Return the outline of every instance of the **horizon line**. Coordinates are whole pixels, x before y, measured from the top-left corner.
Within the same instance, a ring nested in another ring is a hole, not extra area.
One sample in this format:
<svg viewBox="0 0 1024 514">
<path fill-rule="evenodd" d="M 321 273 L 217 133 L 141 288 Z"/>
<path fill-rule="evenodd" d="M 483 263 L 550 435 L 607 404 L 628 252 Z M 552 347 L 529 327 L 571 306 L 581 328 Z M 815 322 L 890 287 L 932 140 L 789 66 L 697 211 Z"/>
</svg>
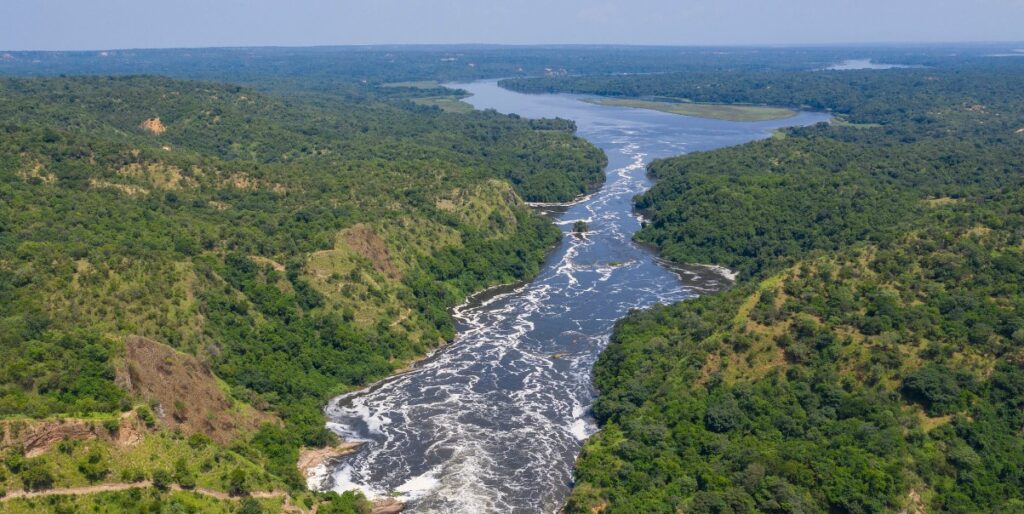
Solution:
<svg viewBox="0 0 1024 514">
<path fill-rule="evenodd" d="M 611 43 L 363 43 L 288 45 L 221 45 L 146 47 L 102 47 L 78 49 L 26 49 L 18 50 L 0 49 L 4 54 L 27 53 L 77 53 L 176 50 L 233 50 L 256 49 L 329 49 L 333 48 L 366 49 L 375 47 L 392 48 L 428 48 L 432 47 L 467 48 L 635 48 L 735 48 L 777 49 L 798 48 L 919 47 L 1010 45 L 1024 44 L 1024 40 L 1003 40 L 937 41 L 887 41 L 812 43 L 737 43 L 705 44 L 701 43 L 681 44 Z"/>
</svg>

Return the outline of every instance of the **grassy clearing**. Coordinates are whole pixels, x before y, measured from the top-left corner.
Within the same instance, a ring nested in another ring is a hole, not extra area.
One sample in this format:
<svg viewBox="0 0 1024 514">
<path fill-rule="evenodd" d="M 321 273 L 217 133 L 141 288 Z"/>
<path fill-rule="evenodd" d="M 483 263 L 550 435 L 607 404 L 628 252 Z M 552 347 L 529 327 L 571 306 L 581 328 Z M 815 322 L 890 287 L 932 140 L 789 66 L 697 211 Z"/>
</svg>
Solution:
<svg viewBox="0 0 1024 514">
<path fill-rule="evenodd" d="M 434 106 L 439 108 L 446 112 L 459 113 L 468 113 L 474 110 L 473 106 L 456 98 L 448 96 L 442 97 L 433 97 L 413 99 L 413 102 L 419 105 Z"/>
<path fill-rule="evenodd" d="M 731 121 L 763 121 L 783 119 L 795 116 L 797 112 L 790 109 L 773 107 L 682 102 L 670 102 L 620 98 L 597 98 L 584 100 L 589 103 L 600 105 L 629 107 L 647 109 L 688 116 Z"/>
</svg>

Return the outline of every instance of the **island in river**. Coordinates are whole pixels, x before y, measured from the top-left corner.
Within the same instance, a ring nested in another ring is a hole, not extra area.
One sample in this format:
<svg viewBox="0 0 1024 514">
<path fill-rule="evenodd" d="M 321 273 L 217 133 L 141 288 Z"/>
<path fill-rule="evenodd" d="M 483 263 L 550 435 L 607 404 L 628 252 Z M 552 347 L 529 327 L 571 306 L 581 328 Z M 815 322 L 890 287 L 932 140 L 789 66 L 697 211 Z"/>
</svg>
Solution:
<svg viewBox="0 0 1024 514">
<path fill-rule="evenodd" d="M 587 98 L 585 102 L 601 105 L 637 108 L 654 110 L 668 113 L 718 120 L 746 122 L 779 120 L 795 117 L 799 112 L 786 108 L 765 106 L 730 104 L 699 103 L 680 100 L 665 101 L 649 99 L 625 98 Z"/>
</svg>

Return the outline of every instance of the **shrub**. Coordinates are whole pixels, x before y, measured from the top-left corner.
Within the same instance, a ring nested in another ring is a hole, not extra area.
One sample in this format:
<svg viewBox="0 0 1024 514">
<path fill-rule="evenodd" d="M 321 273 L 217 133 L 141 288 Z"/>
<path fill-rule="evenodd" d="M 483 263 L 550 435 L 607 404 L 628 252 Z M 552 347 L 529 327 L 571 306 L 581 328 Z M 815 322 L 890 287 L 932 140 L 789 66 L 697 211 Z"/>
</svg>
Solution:
<svg viewBox="0 0 1024 514">
<path fill-rule="evenodd" d="M 114 436 L 118 433 L 120 425 L 120 420 L 116 418 L 112 418 L 103 421 L 102 425 L 105 430 Z"/>
<path fill-rule="evenodd" d="M 184 489 L 192 489 L 196 486 L 196 482 L 194 474 L 188 467 L 186 460 L 183 458 L 179 458 L 175 463 L 175 481 Z"/>
<path fill-rule="evenodd" d="M 213 441 L 209 437 L 201 433 L 195 433 L 189 436 L 188 441 L 189 446 L 193 449 L 200 449 L 205 447 Z"/>
<path fill-rule="evenodd" d="M 318 514 L 370 514 L 372 511 L 372 506 L 361 493 L 352 491 L 347 491 L 341 494 L 333 492 L 325 494 L 326 502 L 320 504 L 317 510 Z"/>
<path fill-rule="evenodd" d="M 26 459 L 23 450 L 16 448 L 11 448 L 6 451 L 4 458 L 4 463 L 9 470 L 13 473 L 19 473 L 25 465 Z"/>
<path fill-rule="evenodd" d="M 239 468 L 235 468 L 230 474 L 228 480 L 228 493 L 234 496 L 242 496 L 247 495 L 250 491 L 247 475 L 245 471 Z"/>
<path fill-rule="evenodd" d="M 93 482 L 100 480 L 106 477 L 110 471 L 101 452 L 97 449 L 93 449 L 88 454 L 83 461 L 79 463 L 78 468 L 85 478 Z"/>
<path fill-rule="evenodd" d="M 65 438 L 57 444 L 57 448 L 58 452 L 68 455 L 72 454 L 74 450 L 77 445 L 77 441 Z"/>
<path fill-rule="evenodd" d="M 241 507 L 238 514 L 262 514 L 263 510 L 262 507 L 258 501 L 252 498 L 244 498 L 241 503 Z"/>
<path fill-rule="evenodd" d="M 143 421 L 147 428 L 152 428 L 155 426 L 156 422 L 155 418 L 151 410 L 147 407 L 139 407 L 138 412 L 139 418 Z"/>
<path fill-rule="evenodd" d="M 147 477 L 145 472 L 138 468 L 129 468 L 121 471 L 121 481 L 135 483 L 144 481 Z"/>
<path fill-rule="evenodd" d="M 152 472 L 152 480 L 153 486 L 162 491 L 166 491 L 169 487 L 172 481 L 171 473 L 164 469 L 157 469 Z"/>
<path fill-rule="evenodd" d="M 54 478 L 48 464 L 40 460 L 31 460 L 26 462 L 19 475 L 26 490 L 41 490 L 51 488 L 53 483 Z"/>
</svg>

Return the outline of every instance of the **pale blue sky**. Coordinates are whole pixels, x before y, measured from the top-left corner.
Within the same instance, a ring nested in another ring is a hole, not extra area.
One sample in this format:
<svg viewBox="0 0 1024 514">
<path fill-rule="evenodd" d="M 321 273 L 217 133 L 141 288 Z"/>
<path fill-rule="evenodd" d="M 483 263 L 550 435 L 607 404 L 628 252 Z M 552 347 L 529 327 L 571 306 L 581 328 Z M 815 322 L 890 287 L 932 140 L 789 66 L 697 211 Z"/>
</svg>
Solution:
<svg viewBox="0 0 1024 514">
<path fill-rule="evenodd" d="M 899 42 L 1024 41 L 1024 0 L 521 0 L 499 1 L 475 0 L 0 0 L 0 50 L 50 50 L 169 47 L 285 45 L 289 46 L 398 43 L 509 43 L 513 44 L 580 43 L 715 45 L 720 44 L 797 44 Z"/>
</svg>

